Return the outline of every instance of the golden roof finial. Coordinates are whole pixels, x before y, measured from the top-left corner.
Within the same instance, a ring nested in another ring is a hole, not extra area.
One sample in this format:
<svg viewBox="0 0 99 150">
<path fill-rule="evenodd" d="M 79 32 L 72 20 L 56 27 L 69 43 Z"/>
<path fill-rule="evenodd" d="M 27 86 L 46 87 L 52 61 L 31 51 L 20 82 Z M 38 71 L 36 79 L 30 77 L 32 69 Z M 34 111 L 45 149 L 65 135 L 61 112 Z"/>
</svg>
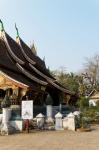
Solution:
<svg viewBox="0 0 99 150">
<path fill-rule="evenodd" d="M 19 32 L 18 29 L 16 25 L 16 22 L 15 24 L 15 28 L 17 32 L 15 33 L 17 33 L 16 38 L 20 37 L 19 36 Z"/>
</svg>

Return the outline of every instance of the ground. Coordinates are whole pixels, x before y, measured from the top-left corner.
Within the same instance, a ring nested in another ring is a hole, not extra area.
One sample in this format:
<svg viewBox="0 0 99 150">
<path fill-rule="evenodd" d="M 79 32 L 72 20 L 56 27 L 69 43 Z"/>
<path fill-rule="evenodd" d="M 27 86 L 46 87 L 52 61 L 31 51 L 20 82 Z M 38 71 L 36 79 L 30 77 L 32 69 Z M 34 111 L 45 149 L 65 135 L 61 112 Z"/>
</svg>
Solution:
<svg viewBox="0 0 99 150">
<path fill-rule="evenodd" d="M 64 131 L 58 131 L 40 132 L 35 132 L 28 134 L 27 133 L 17 134 L 6 136 L 0 136 L 0 150 L 98 150 L 99 148 L 99 125 L 94 125 L 92 128 L 94 129 L 90 132 L 80 132 Z"/>
</svg>

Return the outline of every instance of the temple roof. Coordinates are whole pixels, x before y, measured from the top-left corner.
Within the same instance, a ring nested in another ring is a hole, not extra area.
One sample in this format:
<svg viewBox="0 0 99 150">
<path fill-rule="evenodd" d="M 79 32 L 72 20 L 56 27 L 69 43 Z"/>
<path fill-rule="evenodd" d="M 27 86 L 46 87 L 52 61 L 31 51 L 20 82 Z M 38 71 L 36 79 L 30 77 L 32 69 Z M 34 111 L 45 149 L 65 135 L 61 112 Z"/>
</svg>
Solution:
<svg viewBox="0 0 99 150">
<path fill-rule="evenodd" d="M 21 49 L 23 52 L 23 54 L 26 54 L 30 59 L 34 61 L 34 66 L 42 72 L 49 77 L 50 77 L 55 80 L 51 74 L 49 72 L 45 65 L 45 62 L 44 61 L 39 58 L 41 57 L 39 57 L 33 53 L 31 49 L 30 50 L 29 46 L 26 46 L 28 45 L 24 42 L 23 41 L 19 36 L 19 44 L 21 48 Z M 28 62 L 31 63 L 31 61 Z"/>
<path fill-rule="evenodd" d="M 9 75 L 13 77 L 17 80 L 22 80 L 23 83 L 27 81 L 26 78 L 26 77 L 30 78 L 28 80 L 30 79 L 33 80 L 31 83 L 34 81 L 39 83 L 37 84 L 46 85 L 48 84 L 43 80 L 43 81 L 33 75 L 33 72 L 32 75 L 25 69 L 23 68 L 25 67 L 21 68 L 23 67 L 20 68 L 20 63 L 19 65 L 16 61 L 15 63 L 15 59 L 17 61 L 14 57 L 12 58 L 13 55 L 10 55 L 9 50 L 8 52 L 8 47 L 6 45 L 5 41 L 2 39 L 0 39 L 0 70 L 4 71 L 4 73 L 11 74 Z M 22 76 L 24 75 L 22 74 L 29 74 L 25 76 L 27 77 Z M 11 48 L 11 52 L 13 52 L 12 50 Z M 17 75 L 15 78 L 16 73 Z M 16 57 L 16 56 L 14 53 L 15 57 Z M 23 73 L 23 69 L 24 71 L 24 73 Z M 20 75 L 21 73 L 21 77 Z M 30 86 L 30 83 L 29 84 Z"/>
<path fill-rule="evenodd" d="M 65 92 L 69 94 L 73 94 L 68 90 L 61 86 L 50 74 L 45 65 L 45 62 L 39 58 L 39 57 L 34 54 L 33 53 L 31 49 L 26 45 L 20 37 L 18 37 L 19 39 L 19 43 L 18 43 L 15 41 L 3 30 L 1 35 L 0 42 L 0 69 L 2 72 L 15 80 L 16 80 L 30 87 L 36 87 L 38 83 L 38 85 L 40 85 L 53 87 L 61 91 Z"/>
</svg>

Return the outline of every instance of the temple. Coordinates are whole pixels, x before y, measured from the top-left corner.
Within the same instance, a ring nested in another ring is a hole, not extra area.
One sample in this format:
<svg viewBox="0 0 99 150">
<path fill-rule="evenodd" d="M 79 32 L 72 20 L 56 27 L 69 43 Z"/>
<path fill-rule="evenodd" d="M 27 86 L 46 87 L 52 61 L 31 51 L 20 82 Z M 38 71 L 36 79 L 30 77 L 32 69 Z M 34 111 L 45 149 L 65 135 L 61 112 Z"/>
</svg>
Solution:
<svg viewBox="0 0 99 150">
<path fill-rule="evenodd" d="M 9 36 L 4 29 L 2 21 L 0 20 L 1 29 L 0 32 L 0 99 L 2 100 L 7 93 L 11 99 L 11 103 L 14 104 L 20 105 L 23 98 L 24 99 L 33 99 L 34 103 L 34 105 L 42 105 L 46 104 L 45 99 L 48 94 L 52 97 L 53 101 L 53 105 L 59 105 L 63 94 L 71 96 L 73 95 L 73 93 L 65 88 L 57 82 L 55 78 L 51 75 L 49 71 L 46 67 L 45 62 L 36 55 L 33 52 L 29 46 L 20 38 L 17 27 L 16 26 L 17 34 L 16 41 Z"/>
</svg>

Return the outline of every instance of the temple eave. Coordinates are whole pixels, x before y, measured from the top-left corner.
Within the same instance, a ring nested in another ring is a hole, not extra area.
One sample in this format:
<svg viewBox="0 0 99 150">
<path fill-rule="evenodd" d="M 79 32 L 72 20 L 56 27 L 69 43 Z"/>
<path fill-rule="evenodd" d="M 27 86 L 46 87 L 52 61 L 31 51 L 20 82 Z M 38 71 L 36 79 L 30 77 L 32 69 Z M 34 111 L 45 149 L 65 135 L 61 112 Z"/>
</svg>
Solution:
<svg viewBox="0 0 99 150">
<path fill-rule="evenodd" d="M 8 85 L 8 87 L 13 87 L 13 85 L 14 85 L 21 88 L 28 88 L 29 86 L 25 84 L 14 79 L 9 76 L 1 71 L 0 70 L 0 75 L 6 79 L 6 84 L 5 82 L 1 84 L 0 83 L 0 88 L 3 87 L 4 89 L 5 85 Z"/>
</svg>

